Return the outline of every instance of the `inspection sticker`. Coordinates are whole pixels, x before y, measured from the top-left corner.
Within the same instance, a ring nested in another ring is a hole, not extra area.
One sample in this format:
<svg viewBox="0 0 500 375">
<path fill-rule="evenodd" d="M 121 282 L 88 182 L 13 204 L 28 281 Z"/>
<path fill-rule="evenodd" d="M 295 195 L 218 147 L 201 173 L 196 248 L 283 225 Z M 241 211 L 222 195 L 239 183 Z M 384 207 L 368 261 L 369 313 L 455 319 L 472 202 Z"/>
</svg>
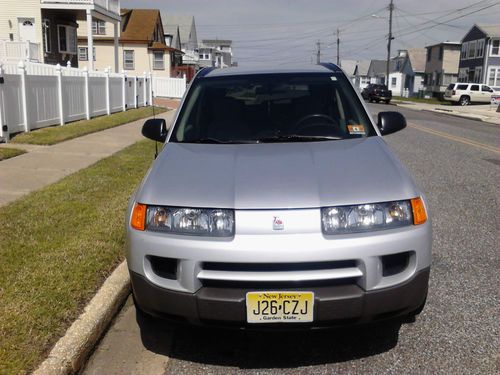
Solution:
<svg viewBox="0 0 500 375">
<path fill-rule="evenodd" d="M 347 125 L 348 130 L 351 135 L 364 135 L 365 133 L 365 129 L 363 125 Z"/>
</svg>

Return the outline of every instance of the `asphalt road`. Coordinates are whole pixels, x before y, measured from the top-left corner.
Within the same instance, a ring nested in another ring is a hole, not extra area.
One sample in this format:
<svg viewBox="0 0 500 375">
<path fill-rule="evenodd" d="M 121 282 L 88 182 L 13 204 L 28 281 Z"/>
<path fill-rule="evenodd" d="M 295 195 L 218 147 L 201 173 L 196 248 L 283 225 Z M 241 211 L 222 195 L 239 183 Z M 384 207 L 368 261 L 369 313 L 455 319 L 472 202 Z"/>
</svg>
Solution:
<svg viewBox="0 0 500 375">
<path fill-rule="evenodd" d="M 254 374 L 297 374 L 374 373 L 403 374 L 407 373 L 486 374 L 500 373 L 500 256 L 499 237 L 500 127 L 453 117 L 383 105 L 369 105 L 373 114 L 385 110 L 398 110 L 406 116 L 409 126 L 403 131 L 386 137 L 387 141 L 410 171 L 427 196 L 433 220 L 434 239 L 430 289 L 426 308 L 415 322 L 396 321 L 369 326 L 318 332 L 282 333 L 262 333 L 173 327 L 165 323 L 138 320 L 132 302 L 128 300 L 116 321 L 87 364 L 84 374 L 221 374 L 233 373 Z"/>
</svg>

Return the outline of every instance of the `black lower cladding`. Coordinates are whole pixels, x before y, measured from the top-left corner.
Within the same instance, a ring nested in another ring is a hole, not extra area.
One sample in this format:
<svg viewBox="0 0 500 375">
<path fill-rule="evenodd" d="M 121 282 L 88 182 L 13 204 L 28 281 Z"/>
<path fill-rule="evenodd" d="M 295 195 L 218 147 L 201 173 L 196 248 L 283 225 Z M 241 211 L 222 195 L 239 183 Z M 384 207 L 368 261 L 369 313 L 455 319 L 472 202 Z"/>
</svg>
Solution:
<svg viewBox="0 0 500 375">
<path fill-rule="evenodd" d="M 418 272 L 410 279 L 396 286 L 367 292 L 356 285 L 342 285 L 315 287 L 292 288 L 297 291 L 313 291 L 315 296 L 314 322 L 304 324 L 311 327 L 334 326 L 345 322 L 356 323 L 368 322 L 406 314 L 416 310 L 426 299 L 430 269 L 427 268 Z M 173 291 L 156 286 L 140 275 L 130 271 L 131 281 L 136 303 L 141 310 L 151 315 L 203 325 L 256 326 L 246 323 L 246 293 L 259 289 L 203 287 L 195 293 L 188 293 Z"/>
</svg>

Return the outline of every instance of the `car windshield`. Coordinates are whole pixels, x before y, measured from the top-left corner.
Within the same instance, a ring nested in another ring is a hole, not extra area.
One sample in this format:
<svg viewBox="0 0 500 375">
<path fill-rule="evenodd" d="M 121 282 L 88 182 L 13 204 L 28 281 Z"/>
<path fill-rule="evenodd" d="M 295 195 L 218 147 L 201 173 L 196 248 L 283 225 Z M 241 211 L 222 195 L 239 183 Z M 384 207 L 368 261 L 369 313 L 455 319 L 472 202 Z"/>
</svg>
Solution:
<svg viewBox="0 0 500 375">
<path fill-rule="evenodd" d="M 377 89 L 383 90 L 387 90 L 387 86 L 383 85 L 374 85 L 374 88 Z"/>
<path fill-rule="evenodd" d="M 343 74 L 332 73 L 237 75 L 229 76 L 205 77 L 197 79 L 186 98 L 170 140 L 172 142 L 197 143 L 250 143 L 319 141 L 355 138 L 377 135 L 354 90 Z"/>
<path fill-rule="evenodd" d="M 455 84 L 453 83 L 451 84 L 449 84 L 447 88 L 447 90 L 453 90 L 455 86 Z"/>
</svg>

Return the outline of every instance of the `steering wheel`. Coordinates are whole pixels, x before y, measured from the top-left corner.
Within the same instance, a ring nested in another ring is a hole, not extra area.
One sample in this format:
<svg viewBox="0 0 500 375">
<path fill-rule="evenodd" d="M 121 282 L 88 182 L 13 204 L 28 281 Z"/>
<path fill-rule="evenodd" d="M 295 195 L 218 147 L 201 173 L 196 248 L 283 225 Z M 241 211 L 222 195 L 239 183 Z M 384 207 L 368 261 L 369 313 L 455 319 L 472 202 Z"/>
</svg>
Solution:
<svg viewBox="0 0 500 375">
<path fill-rule="evenodd" d="M 323 119 L 328 120 L 328 122 L 334 125 L 338 126 L 337 122 L 331 117 L 327 115 L 318 113 L 316 114 L 310 114 L 303 117 L 298 120 L 293 126 L 294 132 L 299 132 L 309 127 L 318 126 L 318 124 L 316 123 L 308 123 L 306 122 L 312 119 Z"/>
</svg>

